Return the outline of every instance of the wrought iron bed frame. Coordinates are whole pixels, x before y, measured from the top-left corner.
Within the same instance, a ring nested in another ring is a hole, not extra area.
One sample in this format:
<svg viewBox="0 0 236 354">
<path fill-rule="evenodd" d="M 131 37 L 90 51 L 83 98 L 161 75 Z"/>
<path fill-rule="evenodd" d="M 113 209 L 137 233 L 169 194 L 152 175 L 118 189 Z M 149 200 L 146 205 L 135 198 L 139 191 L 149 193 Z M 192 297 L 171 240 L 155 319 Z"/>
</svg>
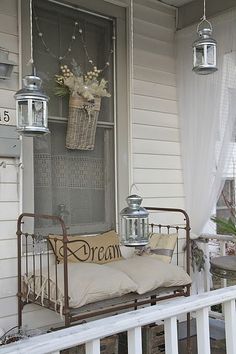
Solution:
<svg viewBox="0 0 236 354">
<path fill-rule="evenodd" d="M 23 307 L 28 303 L 33 303 L 42 306 L 42 300 L 40 296 L 36 296 L 35 289 L 35 279 L 33 287 L 34 292 L 26 297 L 26 292 L 24 283 L 22 280 L 22 258 L 24 257 L 25 274 L 33 273 L 33 280 L 36 273 L 36 257 L 39 256 L 39 273 L 42 280 L 43 257 L 45 254 L 47 259 L 46 263 L 47 265 L 48 279 L 50 279 L 50 257 L 55 257 L 56 288 L 57 290 L 57 266 L 58 264 L 56 255 L 51 253 L 50 242 L 48 236 L 44 237 L 46 241 L 47 252 L 43 253 L 35 254 L 35 252 L 28 254 L 28 238 L 31 237 L 33 245 L 36 241 L 36 235 L 32 233 L 23 232 L 22 227 L 24 223 L 23 218 L 45 219 L 60 223 L 63 237 L 63 251 L 64 262 L 63 266 L 64 272 L 64 296 L 62 312 L 65 326 L 67 327 L 76 322 L 85 320 L 92 317 L 114 313 L 127 309 L 135 309 L 148 304 L 153 305 L 162 300 L 182 296 L 190 296 L 190 284 L 183 287 L 163 288 L 159 288 L 143 295 L 139 295 L 135 293 L 131 293 L 112 299 L 101 301 L 91 304 L 85 305 L 76 309 L 69 307 L 69 298 L 68 291 L 69 287 L 68 280 L 67 244 L 69 243 L 66 227 L 62 219 L 56 216 L 28 213 L 24 213 L 19 216 L 17 223 L 18 262 L 18 327 L 22 328 L 22 315 Z M 186 272 L 190 274 L 190 224 L 188 215 L 183 209 L 146 207 L 149 211 L 177 213 L 181 213 L 184 219 L 184 223 L 180 226 L 176 225 L 150 224 L 152 229 L 156 226 L 161 233 L 164 228 L 167 235 L 171 229 L 179 234 L 179 230 L 184 230 L 186 239 Z M 50 300 L 50 284 L 48 284 L 48 298 L 43 298 L 44 302 L 43 307 L 60 313 L 60 308 L 58 304 L 55 308 L 55 303 Z M 25 236 L 25 254 L 22 256 L 22 236 Z M 177 265 L 178 263 L 178 241 L 177 243 Z M 163 293 L 168 289 L 168 294 Z M 32 269 L 29 268 L 32 263 Z"/>
</svg>

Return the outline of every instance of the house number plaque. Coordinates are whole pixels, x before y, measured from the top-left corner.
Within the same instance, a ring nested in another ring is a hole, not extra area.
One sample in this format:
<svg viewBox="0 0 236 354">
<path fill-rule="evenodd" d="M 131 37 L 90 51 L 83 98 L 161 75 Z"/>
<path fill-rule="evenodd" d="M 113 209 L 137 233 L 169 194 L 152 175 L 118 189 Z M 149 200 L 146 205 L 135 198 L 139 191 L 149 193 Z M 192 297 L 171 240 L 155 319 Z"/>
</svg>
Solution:
<svg viewBox="0 0 236 354">
<path fill-rule="evenodd" d="M 16 125 L 16 115 L 15 110 L 11 109 L 4 108 L 0 108 L 0 125 Z"/>
</svg>

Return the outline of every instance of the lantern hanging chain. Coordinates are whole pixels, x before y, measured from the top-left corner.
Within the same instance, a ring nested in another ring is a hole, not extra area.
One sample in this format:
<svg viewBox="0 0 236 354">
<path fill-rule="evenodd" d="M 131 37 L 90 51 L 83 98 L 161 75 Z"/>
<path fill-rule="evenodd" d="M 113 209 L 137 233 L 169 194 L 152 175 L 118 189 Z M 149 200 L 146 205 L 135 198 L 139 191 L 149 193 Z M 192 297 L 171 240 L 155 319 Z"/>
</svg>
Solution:
<svg viewBox="0 0 236 354">
<path fill-rule="evenodd" d="M 205 20 L 206 20 L 206 5 L 205 0 L 203 0 L 203 17 L 200 19 Z"/>
<path fill-rule="evenodd" d="M 32 5 L 32 0 L 30 0 L 30 9 L 29 7 L 30 13 L 30 59 L 27 65 L 32 65 L 32 68 L 34 63 L 33 56 L 33 22 Z"/>
<path fill-rule="evenodd" d="M 82 28 L 79 27 L 79 22 L 75 21 L 70 43 L 67 49 L 64 54 L 65 55 L 59 56 L 54 53 L 51 50 L 48 46 L 44 39 L 44 36 L 41 30 L 38 17 L 36 14 L 35 7 L 34 10 L 34 18 L 38 35 L 47 53 L 54 58 L 58 59 L 60 62 L 63 60 L 71 53 L 73 44 L 76 38 L 77 30 L 78 29 L 79 34 L 85 54 L 88 61 L 91 66 L 94 67 L 94 62 L 90 57 L 88 52 L 87 47 Z M 109 50 L 107 57 L 104 67 L 99 71 L 102 72 L 110 65 L 110 58 L 113 53 L 113 49 L 114 45 L 113 45 L 111 50 Z M 114 42 L 116 39 L 115 35 L 113 33 L 112 38 Z"/>
<path fill-rule="evenodd" d="M 137 190 L 138 193 L 139 189 L 140 188 L 138 188 L 136 183 L 132 183 L 130 187 L 130 194 L 132 194 L 133 187 L 134 188 Z"/>
<path fill-rule="evenodd" d="M 212 26 L 210 22 L 210 21 L 207 20 L 206 13 L 206 0 L 203 0 L 203 15 L 200 20 L 201 20 L 197 27 L 197 32 L 199 32 L 199 29 L 202 24 L 202 23 L 206 22 L 209 26 L 209 27 L 212 32 Z"/>
</svg>

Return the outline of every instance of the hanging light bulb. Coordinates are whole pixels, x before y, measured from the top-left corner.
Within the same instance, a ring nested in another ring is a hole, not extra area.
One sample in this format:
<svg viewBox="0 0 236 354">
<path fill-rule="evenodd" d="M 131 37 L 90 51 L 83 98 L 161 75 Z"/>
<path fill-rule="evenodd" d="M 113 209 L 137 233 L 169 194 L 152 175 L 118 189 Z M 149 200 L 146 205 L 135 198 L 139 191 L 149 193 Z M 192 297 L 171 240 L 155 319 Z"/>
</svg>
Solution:
<svg viewBox="0 0 236 354">
<path fill-rule="evenodd" d="M 204 1 L 204 13 L 200 23 L 198 24 L 197 28 L 197 32 L 199 37 L 193 44 L 193 71 L 198 74 L 203 75 L 210 74 L 218 70 L 216 66 L 216 41 L 211 37 L 212 33 L 212 26 L 210 22 L 206 19 L 205 0 Z"/>
<path fill-rule="evenodd" d="M 42 81 L 35 73 L 35 69 L 33 75 L 28 75 L 23 78 L 23 88 L 16 92 L 15 96 L 16 102 L 17 131 L 21 134 L 25 136 L 38 136 L 46 134 L 50 132 L 48 128 L 48 105 L 49 97 L 42 91 L 41 86 Z M 31 57 L 29 62 L 32 66 L 32 70 L 34 65 L 33 56 L 33 46 L 32 23 L 32 0 L 30 0 L 30 19 L 31 41 Z"/>
</svg>

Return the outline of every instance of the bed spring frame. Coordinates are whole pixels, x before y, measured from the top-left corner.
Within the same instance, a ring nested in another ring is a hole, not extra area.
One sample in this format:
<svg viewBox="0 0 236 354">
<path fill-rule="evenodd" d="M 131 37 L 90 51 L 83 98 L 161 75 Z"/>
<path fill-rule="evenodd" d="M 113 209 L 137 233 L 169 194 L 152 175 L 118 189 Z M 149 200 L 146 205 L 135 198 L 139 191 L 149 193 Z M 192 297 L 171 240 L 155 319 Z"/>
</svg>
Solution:
<svg viewBox="0 0 236 354">
<path fill-rule="evenodd" d="M 91 304 L 85 305 L 76 309 L 69 308 L 69 301 L 68 288 L 69 290 L 68 277 L 67 246 L 70 242 L 68 239 L 66 227 L 62 219 L 56 216 L 27 213 L 24 213 L 19 216 L 17 224 L 18 260 L 18 327 L 22 328 L 22 315 L 23 307 L 28 303 L 34 303 L 42 306 L 42 298 L 35 293 L 35 282 L 36 266 L 38 265 L 37 276 L 39 274 L 41 286 L 43 281 L 42 268 L 47 266 L 47 276 L 50 280 L 50 268 L 55 266 L 56 291 L 57 293 L 57 267 L 58 263 L 57 258 L 51 250 L 51 245 L 48 236 L 44 236 L 32 233 L 28 233 L 22 230 L 25 218 L 38 219 L 45 219 L 51 222 L 59 223 L 63 237 L 64 263 L 63 262 L 64 272 L 64 296 L 62 310 L 65 326 L 67 327 L 78 321 L 84 321 L 89 318 L 101 315 L 113 314 L 126 309 L 136 309 L 147 304 L 154 305 L 158 301 L 175 297 L 190 295 L 190 285 L 182 287 L 166 288 L 159 288 L 154 291 L 141 295 L 134 293 L 130 293 L 117 298 L 101 301 Z M 161 212 L 180 213 L 183 217 L 184 223 L 179 226 L 175 225 L 150 224 L 151 230 L 155 230 L 166 233 L 173 232 L 179 233 L 180 230 L 184 230 L 186 245 L 186 260 L 185 269 L 188 274 L 190 273 L 190 227 L 189 218 L 186 212 L 182 209 L 146 207 L 150 212 Z M 43 298 L 43 307 L 60 313 L 60 306 L 51 301 L 50 294 L 50 285 L 48 280 L 48 291 L 47 298 Z M 24 275 L 28 276 L 29 274 L 33 274 L 33 293 L 27 295 L 27 289 L 22 279 Z M 44 250 L 40 252 L 35 252 L 35 247 L 39 240 L 44 242 Z M 177 240 L 177 265 L 178 263 L 178 242 Z M 23 236 L 24 238 L 24 252 L 22 253 L 23 245 Z M 29 252 L 30 247 L 34 250 Z M 55 241 L 54 239 L 56 249 L 56 238 Z M 49 263 L 53 260 L 53 264 Z"/>
</svg>

